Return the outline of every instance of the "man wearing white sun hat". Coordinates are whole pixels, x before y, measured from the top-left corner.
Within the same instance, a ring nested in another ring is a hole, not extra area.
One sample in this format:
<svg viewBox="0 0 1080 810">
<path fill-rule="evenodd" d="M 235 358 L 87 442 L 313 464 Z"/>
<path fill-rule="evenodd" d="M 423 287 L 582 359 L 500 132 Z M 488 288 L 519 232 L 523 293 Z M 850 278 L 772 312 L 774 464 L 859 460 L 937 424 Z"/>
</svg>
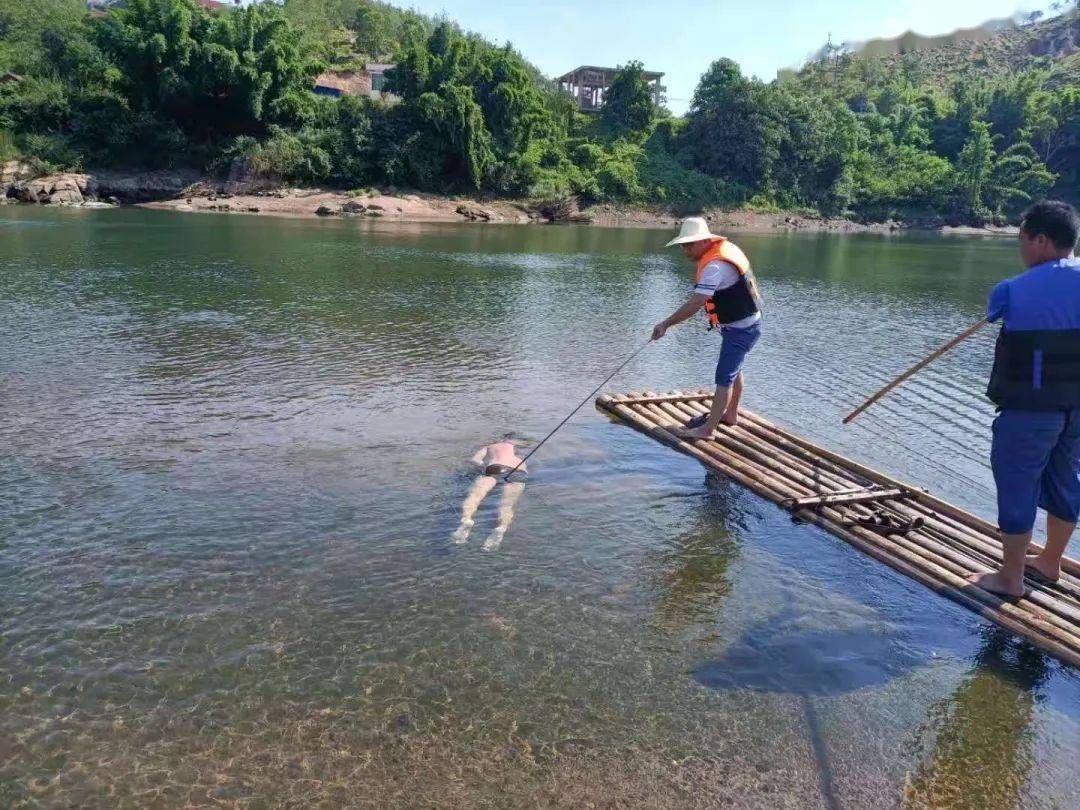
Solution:
<svg viewBox="0 0 1080 810">
<path fill-rule="evenodd" d="M 708 415 L 691 420 L 683 435 L 689 438 L 709 439 L 720 424 L 736 425 L 743 386 L 742 368 L 747 355 L 759 339 L 761 332 L 761 302 L 748 260 L 743 251 L 724 237 L 711 233 L 706 221 L 698 216 L 683 220 L 679 234 L 665 246 L 681 245 L 684 255 L 696 264 L 695 284 L 691 298 L 670 316 L 653 328 L 652 339 L 657 340 L 664 336 L 668 328 L 687 320 L 704 307 L 709 323 L 709 329 L 719 328 L 723 340 L 715 376 L 716 387 L 711 411 Z"/>
</svg>

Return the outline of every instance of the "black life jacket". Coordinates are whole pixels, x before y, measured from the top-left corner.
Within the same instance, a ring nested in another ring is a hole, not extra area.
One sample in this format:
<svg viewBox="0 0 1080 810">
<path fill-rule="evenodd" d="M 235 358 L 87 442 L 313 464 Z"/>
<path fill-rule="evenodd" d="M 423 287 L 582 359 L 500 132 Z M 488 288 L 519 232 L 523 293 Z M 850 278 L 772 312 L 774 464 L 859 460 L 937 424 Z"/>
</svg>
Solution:
<svg viewBox="0 0 1080 810">
<path fill-rule="evenodd" d="M 997 339 L 994 364 L 986 395 L 1001 409 L 1048 411 L 1080 408 L 1080 329 L 1056 330 L 1027 330 L 1006 332 L 1003 327 Z"/>
<path fill-rule="evenodd" d="M 711 307 L 706 308 L 710 318 L 710 327 L 735 322 L 751 316 L 759 312 L 759 308 L 751 290 L 747 276 L 740 274 L 738 281 L 729 287 L 717 290 L 711 300 Z"/>
<path fill-rule="evenodd" d="M 720 261 L 728 263 L 738 272 L 739 277 L 737 282 L 729 287 L 716 290 L 711 298 L 706 302 L 705 309 L 710 329 L 747 318 L 759 312 L 759 306 L 751 285 L 749 260 L 741 249 L 723 237 L 717 237 L 707 252 L 698 259 L 696 281 L 700 282 L 704 270 L 712 261 Z"/>
</svg>

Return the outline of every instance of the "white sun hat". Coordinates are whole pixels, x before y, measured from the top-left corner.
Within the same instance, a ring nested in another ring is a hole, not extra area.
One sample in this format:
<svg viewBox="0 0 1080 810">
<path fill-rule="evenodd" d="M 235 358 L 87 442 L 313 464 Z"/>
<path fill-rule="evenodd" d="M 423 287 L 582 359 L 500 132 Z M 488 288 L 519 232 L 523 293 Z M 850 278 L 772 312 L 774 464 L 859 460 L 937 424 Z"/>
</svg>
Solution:
<svg viewBox="0 0 1080 810">
<path fill-rule="evenodd" d="M 719 235 L 711 233 L 705 219 L 700 217 L 689 217 L 682 221 L 679 234 L 664 246 L 668 247 L 699 241 L 722 239 Z"/>
</svg>

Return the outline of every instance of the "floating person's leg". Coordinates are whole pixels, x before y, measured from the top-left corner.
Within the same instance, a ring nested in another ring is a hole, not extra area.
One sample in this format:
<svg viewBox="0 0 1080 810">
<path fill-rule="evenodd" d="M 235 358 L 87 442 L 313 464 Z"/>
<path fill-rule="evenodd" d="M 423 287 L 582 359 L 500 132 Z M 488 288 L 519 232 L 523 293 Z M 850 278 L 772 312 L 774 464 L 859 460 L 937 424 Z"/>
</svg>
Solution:
<svg viewBox="0 0 1080 810">
<path fill-rule="evenodd" d="M 524 490 L 524 483 L 515 482 L 506 484 L 503 489 L 498 509 L 498 524 L 486 540 L 483 547 L 486 550 L 493 550 L 498 548 L 502 541 L 505 534 L 513 520 L 516 504 Z"/>
<path fill-rule="evenodd" d="M 474 524 L 473 516 L 483 500 L 497 483 L 497 479 L 491 476 L 484 475 L 477 478 L 473 484 L 462 505 L 462 512 L 461 523 L 452 535 L 453 542 L 461 544 L 467 542 L 471 530 Z"/>
</svg>

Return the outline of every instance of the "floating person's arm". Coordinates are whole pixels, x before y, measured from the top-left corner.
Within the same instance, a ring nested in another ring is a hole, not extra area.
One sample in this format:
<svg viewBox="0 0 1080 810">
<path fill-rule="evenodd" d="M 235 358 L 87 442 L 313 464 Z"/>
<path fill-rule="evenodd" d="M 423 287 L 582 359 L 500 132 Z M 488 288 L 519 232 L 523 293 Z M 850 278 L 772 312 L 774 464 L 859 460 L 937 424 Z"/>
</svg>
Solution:
<svg viewBox="0 0 1080 810">
<path fill-rule="evenodd" d="M 688 319 L 704 307 L 710 296 L 696 293 L 691 296 L 689 300 L 685 303 L 668 318 L 654 326 L 651 339 L 657 340 L 664 336 L 667 329 Z"/>
<path fill-rule="evenodd" d="M 471 457 L 470 462 L 479 467 L 484 467 L 483 463 L 487 453 L 487 447 L 483 446 Z"/>
</svg>

